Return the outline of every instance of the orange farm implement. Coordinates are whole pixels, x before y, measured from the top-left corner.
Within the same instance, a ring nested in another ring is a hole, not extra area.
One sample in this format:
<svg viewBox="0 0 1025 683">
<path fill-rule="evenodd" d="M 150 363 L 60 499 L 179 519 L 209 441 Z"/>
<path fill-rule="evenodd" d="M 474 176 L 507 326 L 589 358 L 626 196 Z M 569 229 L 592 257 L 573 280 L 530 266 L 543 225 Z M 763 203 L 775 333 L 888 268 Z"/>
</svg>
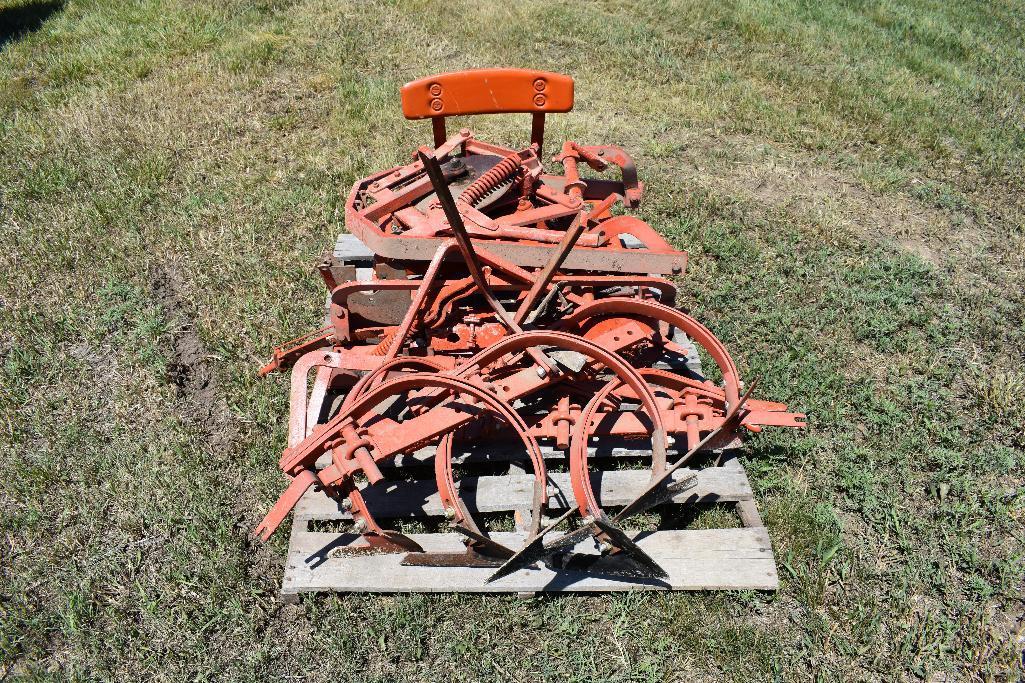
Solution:
<svg viewBox="0 0 1025 683">
<path fill-rule="evenodd" d="M 568 76 L 531 70 L 490 69 L 437 75 L 406 84 L 401 93 L 404 116 L 433 122 L 433 145 L 420 147 L 409 162 L 356 181 L 348 196 L 345 213 L 348 234 L 317 264 L 329 293 L 326 326 L 279 348 L 261 373 L 291 370 L 289 440 L 278 464 L 290 483 L 256 531 L 266 540 L 305 496 L 318 495 L 351 523 L 320 557 L 391 556 L 406 571 L 471 568 L 483 587 L 527 571 L 565 572 L 659 585 L 670 573 L 626 527 L 629 519 L 676 500 L 698 486 L 701 458 L 735 444 L 741 435 L 768 427 L 801 427 L 805 416 L 751 396 L 755 382 L 744 383 L 726 347 L 702 323 L 675 307 L 676 286 L 669 277 L 683 274 L 687 257 L 629 211 L 640 204 L 644 191 L 631 156 L 617 146 L 564 142 L 549 160 L 543 156 L 545 116 L 573 108 L 574 84 Z M 528 494 L 510 489 L 505 495 L 523 500 L 516 513 L 518 535 L 490 527 L 472 488 L 458 482 L 454 462 L 467 450 L 510 452 L 531 478 Z M 445 117 L 496 113 L 531 113 L 531 143 L 519 150 L 481 141 L 469 129 L 446 133 Z M 604 492 L 594 454 L 606 443 L 637 445 L 646 455 L 639 483 L 627 495 Z M 405 508 L 435 509 L 461 544 L 445 549 L 427 548 L 412 534 L 384 526 L 382 513 Z M 433 470 L 433 487 L 403 485 L 417 472 Z M 706 379 L 700 369 L 703 359 L 715 380 Z"/>
</svg>

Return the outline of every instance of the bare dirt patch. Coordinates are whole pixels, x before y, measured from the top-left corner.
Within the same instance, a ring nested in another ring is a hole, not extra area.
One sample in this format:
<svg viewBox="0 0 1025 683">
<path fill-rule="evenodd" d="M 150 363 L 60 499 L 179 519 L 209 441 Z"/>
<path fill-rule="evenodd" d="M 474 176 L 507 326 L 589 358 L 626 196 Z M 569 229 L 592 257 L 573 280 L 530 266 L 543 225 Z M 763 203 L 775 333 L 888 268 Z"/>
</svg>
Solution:
<svg viewBox="0 0 1025 683">
<path fill-rule="evenodd" d="M 898 240 L 897 244 L 906 251 L 915 255 L 932 265 L 937 266 L 941 264 L 941 260 L 940 256 L 933 248 L 923 241 L 911 238 Z"/>
<path fill-rule="evenodd" d="M 152 294 L 163 312 L 170 336 L 168 375 L 179 395 L 184 399 L 188 409 L 185 417 L 205 433 L 211 446 L 219 450 L 231 445 L 238 433 L 228 408 L 219 391 L 214 369 L 210 361 L 211 356 L 196 331 L 194 313 L 184 296 L 183 282 L 175 269 L 167 264 L 151 267 L 150 276 Z"/>
</svg>

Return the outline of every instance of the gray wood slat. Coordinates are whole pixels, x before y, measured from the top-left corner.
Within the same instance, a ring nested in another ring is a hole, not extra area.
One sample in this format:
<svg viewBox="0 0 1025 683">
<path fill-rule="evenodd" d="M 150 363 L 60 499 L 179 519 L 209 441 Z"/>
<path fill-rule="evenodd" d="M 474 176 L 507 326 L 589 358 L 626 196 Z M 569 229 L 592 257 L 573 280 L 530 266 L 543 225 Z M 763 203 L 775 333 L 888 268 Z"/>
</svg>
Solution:
<svg viewBox="0 0 1025 683">
<path fill-rule="evenodd" d="M 461 592 L 614 591 L 655 589 L 692 590 L 744 589 L 773 590 L 778 589 L 778 577 L 769 538 L 764 528 L 727 529 L 642 532 L 636 536 L 637 543 L 667 571 L 669 578 L 665 583 L 646 582 L 567 571 L 555 571 L 539 564 L 490 584 L 484 583 L 492 568 L 401 566 L 402 554 L 354 555 L 333 556 L 333 550 L 356 536 L 318 532 L 297 532 L 290 548 L 282 592 L 284 596 L 311 591 L 368 592 Z M 412 538 L 428 552 L 458 552 L 464 549 L 460 534 L 411 534 Z M 493 533 L 496 541 L 511 547 L 520 547 L 526 535 L 518 532 Z"/>
</svg>

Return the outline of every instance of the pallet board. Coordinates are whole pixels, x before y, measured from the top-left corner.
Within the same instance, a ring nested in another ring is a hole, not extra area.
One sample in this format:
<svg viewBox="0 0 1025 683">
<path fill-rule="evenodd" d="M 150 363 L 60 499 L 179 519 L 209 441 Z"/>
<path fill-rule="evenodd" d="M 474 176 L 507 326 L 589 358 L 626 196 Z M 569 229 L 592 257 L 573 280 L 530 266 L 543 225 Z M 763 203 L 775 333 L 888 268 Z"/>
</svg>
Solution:
<svg viewBox="0 0 1025 683">
<path fill-rule="evenodd" d="M 530 594 L 547 591 L 704 590 L 738 589 L 775 590 L 779 582 L 770 540 L 758 514 L 746 473 L 735 457 L 726 456 L 720 463 L 697 470 L 696 486 L 676 494 L 667 506 L 700 503 L 733 503 L 744 527 L 715 529 L 626 530 L 670 575 L 666 580 L 648 581 L 549 568 L 540 563 L 489 584 L 485 582 L 493 568 L 402 566 L 403 554 L 346 555 L 345 547 L 362 545 L 358 536 L 344 531 L 349 515 L 323 493 L 309 491 L 296 506 L 282 590 L 285 600 L 294 600 L 303 592 L 457 592 Z M 462 498 L 472 512 L 494 513 L 524 511 L 530 507 L 534 476 L 514 470 L 505 475 L 464 475 L 456 478 Z M 380 520 L 441 518 L 443 513 L 434 480 L 386 481 L 363 491 L 369 506 Z M 617 469 L 591 472 L 592 482 L 602 506 L 624 505 L 647 485 L 651 474 L 644 470 Z M 461 552 L 464 547 L 460 533 L 408 534 L 428 552 Z M 549 475 L 556 492 L 549 507 L 555 515 L 573 501 L 568 473 L 553 472 Z M 523 546 L 525 531 L 491 533 L 494 540 L 514 548 Z M 624 449 L 604 454 L 610 458 L 643 456 L 651 451 Z M 466 469 L 473 470 L 474 453 L 461 453 L 454 458 Z M 312 524 L 339 521 L 341 530 L 310 530 Z M 589 539 L 575 548 L 579 552 L 597 552 Z M 429 463 L 430 452 L 408 456 L 420 462 Z M 692 470 L 674 472 L 675 481 L 690 476 Z M 498 456 L 484 460 L 490 463 L 503 459 Z M 554 459 L 561 454 L 553 452 L 544 454 Z"/>
<path fill-rule="evenodd" d="M 404 592 L 467 592 L 510 593 L 553 591 L 610 591 L 667 589 L 680 590 L 745 589 L 775 590 L 778 586 L 778 578 L 770 542 L 765 527 L 703 530 L 671 530 L 639 533 L 636 542 L 670 574 L 668 580 L 652 581 L 598 576 L 572 571 L 555 571 L 540 564 L 520 571 L 489 584 L 485 582 L 493 568 L 401 566 L 402 554 L 333 557 L 333 551 L 357 538 L 349 534 L 302 531 L 293 534 L 283 589 L 283 594 L 316 591 Z M 426 550 L 440 552 L 458 552 L 464 550 L 461 535 L 453 533 L 409 535 Z M 499 542 L 515 548 L 522 545 L 525 533 L 497 532 L 491 535 Z"/>
</svg>

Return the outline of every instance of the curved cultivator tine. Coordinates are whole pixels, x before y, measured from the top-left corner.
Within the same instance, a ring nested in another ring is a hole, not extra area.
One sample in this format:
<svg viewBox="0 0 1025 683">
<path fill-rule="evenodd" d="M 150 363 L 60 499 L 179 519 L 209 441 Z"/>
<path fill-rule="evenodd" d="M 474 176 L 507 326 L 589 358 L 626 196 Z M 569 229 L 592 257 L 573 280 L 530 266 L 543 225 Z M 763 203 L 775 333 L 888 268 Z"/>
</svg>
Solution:
<svg viewBox="0 0 1025 683">
<path fill-rule="evenodd" d="M 454 526 L 453 530 L 462 534 L 472 541 L 475 548 L 476 552 L 492 557 L 507 560 L 515 555 L 515 551 L 479 533 L 473 531 L 461 526 Z"/>
<path fill-rule="evenodd" d="M 606 518 L 596 518 L 594 524 L 604 535 L 610 539 L 614 547 L 620 549 L 621 553 L 625 554 L 638 565 L 638 572 L 652 578 L 668 578 L 666 571 L 619 528 Z M 647 574 L 642 569 L 648 569 Z"/>
<path fill-rule="evenodd" d="M 666 483 L 675 471 L 679 469 L 688 462 L 703 448 L 717 439 L 720 435 L 736 426 L 740 421 L 742 408 L 748 401 L 753 390 L 758 383 L 756 378 L 750 384 L 746 392 L 729 411 L 721 426 L 711 432 L 699 442 L 690 448 L 688 452 L 669 467 L 659 476 L 655 478 L 643 492 L 625 506 L 621 510 L 613 519 L 618 522 L 651 508 L 665 500 Z"/>
<path fill-rule="evenodd" d="M 408 553 L 400 563 L 407 566 L 453 566 L 476 567 L 499 567 L 516 553 L 513 550 L 477 532 L 460 525 L 453 525 L 451 529 L 467 537 L 467 547 L 465 551 L 460 553 L 422 552 Z"/>
<path fill-rule="evenodd" d="M 587 567 L 586 571 L 602 574 L 651 579 L 668 578 L 665 570 L 609 519 L 603 515 L 578 528 L 559 537 L 548 544 L 544 544 L 544 536 L 568 518 L 577 509 L 571 509 L 509 559 L 487 579 L 488 584 L 541 561 L 554 569 L 572 569 L 576 567 Z M 616 552 L 612 554 L 574 553 L 572 549 L 589 538 L 603 538 Z M 598 563 L 597 558 L 605 558 Z"/>
<path fill-rule="evenodd" d="M 486 579 L 485 583 L 490 583 L 505 577 L 519 570 L 524 569 L 545 558 L 549 551 L 545 548 L 543 538 L 539 536 L 533 539 L 511 557 Z"/>
<path fill-rule="evenodd" d="M 528 543 L 511 557 L 495 572 L 487 579 L 486 583 L 492 582 L 519 570 L 527 567 L 544 558 L 547 552 L 544 543 L 544 537 L 568 519 L 576 512 L 576 508 L 570 507 L 567 511 L 544 527 L 535 535 L 528 539 Z"/>
</svg>

